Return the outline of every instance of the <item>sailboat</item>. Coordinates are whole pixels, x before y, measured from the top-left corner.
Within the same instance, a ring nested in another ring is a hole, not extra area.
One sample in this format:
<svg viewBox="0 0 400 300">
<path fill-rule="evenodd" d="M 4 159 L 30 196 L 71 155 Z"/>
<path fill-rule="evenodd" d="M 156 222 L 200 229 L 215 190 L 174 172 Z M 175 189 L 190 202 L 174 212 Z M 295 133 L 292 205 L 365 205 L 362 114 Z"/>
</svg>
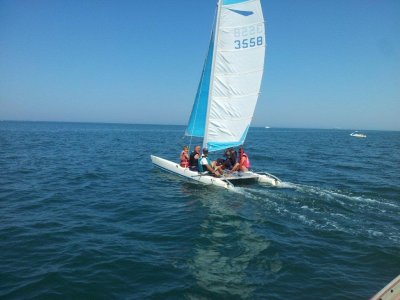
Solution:
<svg viewBox="0 0 400 300">
<path fill-rule="evenodd" d="M 207 55 L 185 135 L 203 138 L 203 148 L 207 148 L 211 152 L 243 145 L 251 122 L 259 94 L 264 67 L 264 61 L 266 44 L 264 20 L 260 0 L 218 0 L 216 16 Z M 218 178 L 208 175 L 200 174 L 171 161 L 152 155 L 151 160 L 154 165 L 163 169 L 201 183 L 214 185 L 229 189 L 234 188 L 233 181 L 238 180 L 251 180 L 277 186 L 281 181 L 275 176 L 265 172 L 261 173 L 249 172 L 225 175 Z"/>
</svg>

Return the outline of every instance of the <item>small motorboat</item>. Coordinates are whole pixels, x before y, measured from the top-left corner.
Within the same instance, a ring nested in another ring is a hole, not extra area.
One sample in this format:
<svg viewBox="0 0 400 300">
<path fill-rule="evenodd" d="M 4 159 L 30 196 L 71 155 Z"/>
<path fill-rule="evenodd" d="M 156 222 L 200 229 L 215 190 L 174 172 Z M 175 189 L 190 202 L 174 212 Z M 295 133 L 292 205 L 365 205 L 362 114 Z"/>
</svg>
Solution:
<svg viewBox="0 0 400 300">
<path fill-rule="evenodd" d="M 365 138 L 368 137 L 364 134 L 357 132 L 359 131 L 355 131 L 351 133 L 350 136 L 358 138 Z"/>
</svg>

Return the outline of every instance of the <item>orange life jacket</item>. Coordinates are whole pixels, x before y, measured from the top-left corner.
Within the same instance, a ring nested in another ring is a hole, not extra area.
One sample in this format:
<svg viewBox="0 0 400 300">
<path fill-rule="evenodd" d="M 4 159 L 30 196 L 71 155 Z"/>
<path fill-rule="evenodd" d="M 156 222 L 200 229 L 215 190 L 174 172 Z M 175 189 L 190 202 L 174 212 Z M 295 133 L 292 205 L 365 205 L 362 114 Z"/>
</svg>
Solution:
<svg viewBox="0 0 400 300">
<path fill-rule="evenodd" d="M 250 168 L 250 161 L 246 153 L 243 152 L 241 157 L 240 159 L 240 163 L 241 167 L 242 165 L 247 168 Z M 242 159 L 242 157 L 245 157 L 245 159 L 244 163 L 241 163 Z"/>
<path fill-rule="evenodd" d="M 184 150 L 181 152 L 180 159 L 180 166 L 186 168 L 189 166 L 189 162 L 188 159 L 187 159 L 185 154 L 186 154 Z"/>
</svg>

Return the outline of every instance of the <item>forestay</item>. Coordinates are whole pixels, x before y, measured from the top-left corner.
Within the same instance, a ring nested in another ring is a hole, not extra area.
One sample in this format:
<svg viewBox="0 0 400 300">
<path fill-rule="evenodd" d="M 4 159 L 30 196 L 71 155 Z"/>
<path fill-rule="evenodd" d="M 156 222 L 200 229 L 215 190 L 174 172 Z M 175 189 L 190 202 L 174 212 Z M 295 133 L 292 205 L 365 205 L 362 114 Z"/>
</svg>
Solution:
<svg viewBox="0 0 400 300">
<path fill-rule="evenodd" d="M 204 137 L 203 146 L 208 147 L 210 151 L 214 151 L 243 144 L 252 119 L 259 93 L 263 73 L 265 49 L 265 33 L 264 22 L 260 0 L 219 0 L 217 16 L 207 56 L 186 133 L 192 136 Z"/>
</svg>

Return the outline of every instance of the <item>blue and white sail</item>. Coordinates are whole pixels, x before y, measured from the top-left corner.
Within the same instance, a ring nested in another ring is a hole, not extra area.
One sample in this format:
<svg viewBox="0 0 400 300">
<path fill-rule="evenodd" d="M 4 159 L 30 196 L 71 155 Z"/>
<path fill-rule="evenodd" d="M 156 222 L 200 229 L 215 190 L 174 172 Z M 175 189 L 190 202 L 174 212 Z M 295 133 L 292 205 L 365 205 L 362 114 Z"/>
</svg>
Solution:
<svg viewBox="0 0 400 300">
<path fill-rule="evenodd" d="M 214 34 L 212 34 L 209 49 L 204 66 L 201 78 L 196 95 L 195 101 L 193 107 L 186 132 L 186 135 L 199 137 L 203 137 L 205 132 L 207 111 L 208 104 L 208 100 L 210 85 L 210 78 L 211 74 L 212 62 L 214 46 Z"/>
<path fill-rule="evenodd" d="M 260 0 L 219 0 L 216 22 L 195 101 L 186 133 L 188 135 L 203 137 L 203 146 L 208 147 L 210 151 L 214 151 L 243 144 L 253 116 L 260 89 L 264 66 L 265 46 L 265 31 L 264 22 Z"/>
</svg>

